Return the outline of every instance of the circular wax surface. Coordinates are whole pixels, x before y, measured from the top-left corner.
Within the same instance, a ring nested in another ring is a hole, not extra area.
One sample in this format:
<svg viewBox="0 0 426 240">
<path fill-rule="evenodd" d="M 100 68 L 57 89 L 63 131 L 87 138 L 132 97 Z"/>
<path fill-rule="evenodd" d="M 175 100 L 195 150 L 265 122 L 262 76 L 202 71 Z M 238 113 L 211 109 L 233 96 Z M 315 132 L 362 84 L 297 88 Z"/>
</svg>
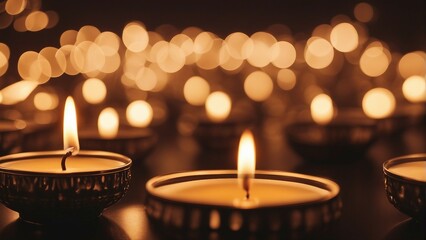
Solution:
<svg viewBox="0 0 426 240">
<path fill-rule="evenodd" d="M 116 169 L 121 167 L 125 165 L 126 163 L 117 160 L 99 157 L 79 156 L 75 156 L 67 158 L 66 163 L 66 169 L 64 172 L 61 167 L 61 157 L 51 156 L 53 157 L 47 157 L 24 159 L 14 160 L 10 161 L 0 162 L 0 169 L 20 171 L 43 173 L 75 173 L 84 172 L 103 171 Z"/>
<path fill-rule="evenodd" d="M 152 193 L 157 196 L 166 199 L 189 203 L 221 206 L 234 207 L 242 207 L 237 203 L 244 201 L 246 193 L 238 183 L 238 179 L 218 178 L 187 181 L 164 185 L 155 188 Z M 330 191 L 310 185 L 302 183 L 288 181 L 268 179 L 252 179 L 252 184 L 250 190 L 250 198 L 251 202 L 242 208 L 277 206 L 300 204 L 324 200 L 330 197 Z"/>
<path fill-rule="evenodd" d="M 396 175 L 406 178 L 412 179 L 418 181 L 426 182 L 426 161 L 410 161 L 412 162 L 399 163 L 389 167 L 388 171 Z"/>
</svg>

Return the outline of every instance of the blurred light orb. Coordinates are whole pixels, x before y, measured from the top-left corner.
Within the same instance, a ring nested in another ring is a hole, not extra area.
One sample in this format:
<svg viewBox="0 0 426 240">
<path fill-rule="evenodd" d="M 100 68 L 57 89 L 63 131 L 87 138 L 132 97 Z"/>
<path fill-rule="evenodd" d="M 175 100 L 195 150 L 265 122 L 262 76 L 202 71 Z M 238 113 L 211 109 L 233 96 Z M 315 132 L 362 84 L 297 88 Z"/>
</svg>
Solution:
<svg viewBox="0 0 426 240">
<path fill-rule="evenodd" d="M 248 56 L 247 60 L 249 64 L 255 67 L 264 67 L 271 63 L 271 55 L 270 57 L 272 47 L 277 41 L 275 37 L 269 33 L 263 32 L 257 32 L 252 34 L 250 38 L 253 41 L 247 41 L 244 45 L 244 54 L 251 52 Z M 249 50 L 252 49 L 252 51 Z"/>
<path fill-rule="evenodd" d="M 352 24 L 344 22 L 337 25 L 333 28 L 330 34 L 330 39 L 331 43 L 335 49 L 341 52 L 350 52 L 354 50 L 358 47 L 358 33 L 354 26 Z"/>
<path fill-rule="evenodd" d="M 141 100 L 136 100 L 129 104 L 127 108 L 126 109 L 126 116 L 127 120 L 131 126 L 138 127 L 147 127 L 151 122 L 153 118 L 153 110 L 151 106 L 148 102 Z"/>
<path fill-rule="evenodd" d="M 385 118 L 389 116 L 394 112 L 396 103 L 395 97 L 393 95 L 390 91 L 384 88 L 375 88 L 368 91 L 364 96 L 362 100 L 362 107 L 364 112 L 368 117 L 376 119 L 380 119 Z"/>
<path fill-rule="evenodd" d="M 312 118 L 316 123 L 323 125 L 327 124 L 332 120 L 334 113 L 333 102 L 331 98 L 326 94 L 323 93 L 318 95 L 312 100 L 310 107 L 310 110 Z"/>
<path fill-rule="evenodd" d="M 107 139 L 111 139 L 117 136 L 118 131 L 119 127 L 119 117 L 117 112 L 114 108 L 108 107 L 104 109 L 103 109 L 100 114 L 98 120 L 98 129 L 99 135 L 103 138 Z"/>
<path fill-rule="evenodd" d="M 359 62 L 360 67 L 363 73 L 370 77 L 377 77 L 385 73 L 389 66 L 391 58 L 390 60 L 388 57 L 388 50 L 381 46 L 371 46 L 373 47 L 368 47 L 362 54 L 360 59 Z"/>
<path fill-rule="evenodd" d="M 405 80 L 402 86 L 402 91 L 405 98 L 409 101 L 414 103 L 421 102 L 426 102 L 426 77 L 424 77 L 415 75 L 410 77 Z"/>
<path fill-rule="evenodd" d="M 146 30 L 140 23 L 136 22 L 130 22 L 124 27 L 122 35 L 122 39 L 124 44 L 127 48 L 129 50 L 133 52 L 140 52 L 144 50 L 148 45 L 149 39 L 148 34 Z"/>
<path fill-rule="evenodd" d="M 210 92 L 210 87 L 208 82 L 203 78 L 199 76 L 194 76 L 190 78 L 189 78 L 184 85 L 183 92 L 185 100 L 190 104 L 196 106 L 203 106 Z"/>
<path fill-rule="evenodd" d="M 226 50 L 229 54 L 231 56 L 236 59 L 243 60 L 247 59 L 253 51 L 253 42 L 250 38 L 250 37 L 245 34 L 241 32 L 234 32 L 227 36 L 224 41 L 224 45 Z"/>
<path fill-rule="evenodd" d="M 216 122 L 220 122 L 226 119 L 229 115 L 231 110 L 232 104 L 231 98 L 225 93 L 220 91 L 218 91 L 211 93 L 207 98 L 205 103 L 205 107 L 207 115 L 212 121 Z"/>
<path fill-rule="evenodd" d="M 306 46 L 304 55 L 306 63 L 312 68 L 317 69 L 321 69 L 325 68 L 331 64 L 334 58 L 334 52 L 333 47 L 330 42 L 323 38 L 315 37 L 311 37 L 308 41 Z"/>
<path fill-rule="evenodd" d="M 65 71 L 66 67 L 66 58 L 63 52 L 56 48 L 52 47 L 44 47 L 40 52 L 39 59 L 41 55 L 42 56 L 47 60 L 51 68 L 51 77 L 58 77 L 62 75 Z"/>
<path fill-rule="evenodd" d="M 288 91 L 294 88 L 296 84 L 296 74 L 290 69 L 280 69 L 277 74 L 277 83 L 280 88 L 284 90 Z"/>
<path fill-rule="evenodd" d="M 280 41 L 278 42 L 273 44 L 270 50 L 270 55 L 272 64 L 276 67 L 279 68 L 287 68 L 289 67 L 295 62 L 296 58 L 296 50 L 294 46 L 290 43 L 286 41 Z"/>
<path fill-rule="evenodd" d="M 373 18 L 374 16 L 374 12 L 373 8 L 370 4 L 365 2 L 361 2 L 356 5 L 354 9 L 354 14 L 356 19 L 361 22 L 364 23 L 370 22 Z"/>
<path fill-rule="evenodd" d="M 244 82 L 244 88 L 245 92 L 249 98 L 255 101 L 260 102 L 265 100 L 271 96 L 273 89 L 273 82 L 270 76 L 266 73 L 262 71 L 256 71 L 254 72 L 253 72 L 247 76 Z"/>
<path fill-rule="evenodd" d="M 34 95 L 34 105 L 38 110 L 43 111 L 51 110 L 55 109 L 58 105 L 58 99 L 57 95 L 51 93 L 43 92 L 38 92 L 38 93 Z"/>
<path fill-rule="evenodd" d="M 29 14 L 28 15 L 25 20 L 25 26 L 28 31 L 34 32 L 42 30 L 46 28 L 48 24 L 48 17 L 46 13 L 41 11 L 34 11 Z"/>
<path fill-rule="evenodd" d="M 23 11 L 27 5 L 27 0 L 8 0 L 5 2 L 4 9 L 9 15 L 17 15 L 23 12 Z"/>
<path fill-rule="evenodd" d="M 89 78 L 83 83 L 82 88 L 82 93 L 84 98 L 88 103 L 93 104 L 97 104 L 102 102 L 105 98 L 107 93 L 107 89 L 103 81 L 99 79 L 95 78 Z"/>
<path fill-rule="evenodd" d="M 411 52 L 406 54 L 399 60 L 398 67 L 399 72 L 402 77 L 406 79 L 410 77 L 410 76 L 417 75 L 422 76 L 426 75 L 426 53 L 422 51 L 414 51 L 416 52 Z"/>
</svg>

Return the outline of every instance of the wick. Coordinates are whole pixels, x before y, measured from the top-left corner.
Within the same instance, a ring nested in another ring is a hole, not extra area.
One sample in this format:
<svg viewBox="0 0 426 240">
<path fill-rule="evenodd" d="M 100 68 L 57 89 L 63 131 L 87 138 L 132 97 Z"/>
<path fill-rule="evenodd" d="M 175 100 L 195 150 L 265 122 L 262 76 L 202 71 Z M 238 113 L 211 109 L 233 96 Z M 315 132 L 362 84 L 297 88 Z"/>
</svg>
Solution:
<svg viewBox="0 0 426 240">
<path fill-rule="evenodd" d="M 250 195 L 249 191 L 246 191 L 246 200 L 249 200 L 250 196 Z"/>
<path fill-rule="evenodd" d="M 66 159 L 71 156 L 74 150 L 74 147 L 71 147 L 67 149 L 65 154 L 63 156 L 61 162 L 62 171 L 65 171 L 66 169 Z"/>
<path fill-rule="evenodd" d="M 250 197 L 250 185 L 249 183 L 250 179 L 249 175 L 244 175 L 243 178 L 243 188 L 246 192 L 246 199 L 247 201 Z"/>
</svg>

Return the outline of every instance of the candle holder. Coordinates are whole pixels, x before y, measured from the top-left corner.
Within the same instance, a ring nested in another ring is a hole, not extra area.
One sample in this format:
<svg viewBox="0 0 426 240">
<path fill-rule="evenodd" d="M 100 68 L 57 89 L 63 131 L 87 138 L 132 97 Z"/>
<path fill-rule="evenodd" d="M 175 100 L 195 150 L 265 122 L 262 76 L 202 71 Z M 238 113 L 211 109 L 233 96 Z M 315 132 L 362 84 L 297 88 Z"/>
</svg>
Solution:
<svg viewBox="0 0 426 240">
<path fill-rule="evenodd" d="M 79 158 L 87 158 L 97 161 L 96 166 L 107 160 L 117 164 L 107 168 L 99 170 L 84 170 L 76 171 L 72 169 L 66 172 L 33 170 L 12 168 L 9 164 L 19 164 L 24 165 L 32 161 L 31 169 L 44 161 L 52 161 L 60 167 L 64 151 L 50 151 L 46 152 L 33 152 L 13 154 L 0 158 L 0 202 L 10 209 L 18 212 L 21 219 L 28 222 L 40 224 L 56 224 L 64 222 L 89 221 L 95 219 L 100 216 L 103 210 L 120 200 L 128 190 L 131 176 L 130 172 L 131 160 L 123 155 L 97 151 L 80 151 L 78 155 L 67 160 L 71 166 L 71 161 L 75 161 Z"/>
<path fill-rule="evenodd" d="M 426 154 L 414 154 L 412 155 L 402 156 L 385 161 L 383 165 L 384 177 L 384 183 L 386 194 L 388 199 L 398 210 L 407 215 L 415 218 L 419 218 L 424 221 L 426 217 Z"/>
<path fill-rule="evenodd" d="M 212 197 L 205 201 L 197 199 L 204 193 L 197 194 L 197 190 L 203 192 L 207 188 L 196 185 L 227 181 L 234 181 L 237 185 L 237 172 L 232 170 L 212 170 L 210 171 L 197 171 L 171 174 L 154 178 L 148 181 L 146 185 L 147 192 L 146 203 L 146 211 L 152 223 L 164 232 L 172 236 L 191 237 L 207 234 L 217 234 L 218 237 L 236 234 L 238 236 L 263 234 L 262 240 L 265 236 L 270 236 L 296 238 L 317 235 L 325 231 L 341 214 L 341 201 L 339 195 L 339 186 L 330 180 L 306 175 L 275 171 L 256 171 L 256 181 L 264 181 L 268 184 L 295 184 L 301 188 L 305 187 L 324 191 L 325 195 L 317 199 L 313 199 L 300 202 L 293 202 L 265 204 L 262 200 L 250 206 L 251 199 L 248 204 L 230 199 L 228 203 L 224 203 L 219 200 L 228 186 L 219 186 L 222 190 L 212 194 L 218 197 Z M 185 200 L 181 199 L 185 194 L 178 194 L 181 188 L 194 187 L 193 191 L 198 197 L 190 197 Z M 279 192 L 275 191 L 269 194 L 281 194 L 281 197 L 286 197 L 286 188 L 282 188 Z M 173 188 L 176 194 L 165 194 L 164 188 Z M 253 202 L 258 201 L 253 198 Z"/>
<path fill-rule="evenodd" d="M 362 116 L 360 112 L 343 111 L 339 116 L 326 125 L 320 125 L 310 120 L 305 119 L 299 120 L 289 124 L 285 129 L 285 134 L 289 144 L 295 152 L 296 152 L 306 160 L 316 162 L 333 162 L 342 163 L 360 158 L 377 137 L 377 129 L 375 121 Z"/>
<path fill-rule="evenodd" d="M 128 126 L 120 128 L 118 132 L 117 136 L 111 139 L 106 138 L 102 138 L 99 134 L 94 128 L 90 129 L 84 129 L 79 132 L 79 139 L 82 147 L 86 149 L 98 150 L 114 152 L 126 155 L 135 160 L 141 160 L 145 158 L 154 148 L 158 140 L 158 137 L 152 129 L 148 128 L 136 128 Z M 140 161 L 135 162 L 139 163 Z"/>
<path fill-rule="evenodd" d="M 21 146 L 22 138 L 23 132 L 22 134 L 22 129 L 17 128 L 14 121 L 4 120 L 0 120 L 0 155 L 5 155 L 10 153 L 14 151 L 20 147 Z"/>
</svg>

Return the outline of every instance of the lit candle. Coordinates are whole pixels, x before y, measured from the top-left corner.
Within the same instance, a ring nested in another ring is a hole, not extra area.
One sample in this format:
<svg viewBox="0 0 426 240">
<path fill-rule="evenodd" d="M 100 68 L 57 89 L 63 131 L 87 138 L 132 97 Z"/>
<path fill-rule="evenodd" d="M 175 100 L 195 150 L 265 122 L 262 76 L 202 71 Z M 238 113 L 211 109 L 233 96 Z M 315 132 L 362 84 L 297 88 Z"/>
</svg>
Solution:
<svg viewBox="0 0 426 240">
<path fill-rule="evenodd" d="M 76 111 L 73 100 L 69 97 L 66 102 L 64 117 L 63 137 L 65 151 L 54 151 L 19 153 L 6 156 L 0 158 L 0 201 L 8 207 L 19 212 L 22 219 L 32 222 L 43 223 L 49 223 L 65 221 L 72 221 L 78 219 L 93 219 L 100 215 L 104 208 L 114 204 L 126 193 L 130 183 L 130 172 L 131 160 L 125 156 L 109 152 L 93 151 L 81 151 L 79 146 Z"/>
<path fill-rule="evenodd" d="M 241 136 L 238 161 L 238 171 L 228 170 L 197 171 L 171 174 L 153 178 L 147 182 L 147 213 L 153 220 L 162 222 L 166 216 L 160 215 L 164 213 L 179 219 L 173 219 L 179 226 L 172 226 L 186 228 L 194 222 L 183 223 L 184 219 L 191 221 L 191 216 L 196 215 L 199 228 L 203 228 L 204 217 L 208 218 L 209 228 L 214 230 L 230 228 L 235 231 L 244 229 L 251 224 L 260 224 L 259 229 L 270 231 L 269 226 L 275 224 L 269 221 L 281 222 L 283 228 L 292 228 L 288 225 L 292 221 L 291 217 L 293 211 L 300 213 L 313 208 L 325 208 L 327 212 L 314 211 L 315 219 L 323 219 L 322 213 L 332 217 L 327 217 L 329 222 L 341 212 L 338 198 L 339 188 L 337 184 L 329 180 L 312 176 L 276 171 L 255 171 L 255 149 L 253 136 L 248 130 Z M 239 227 L 235 227 L 232 222 L 218 226 L 216 220 L 212 220 L 212 215 L 218 214 L 219 222 L 231 214 L 235 214 L 239 216 L 237 220 Z M 163 207 L 170 211 L 160 211 Z M 316 224 L 326 224 L 319 220 Z M 198 209 L 204 209 L 200 213 Z M 278 219 L 272 220 L 278 215 Z M 201 216 L 207 213 L 208 216 Z"/>
</svg>

